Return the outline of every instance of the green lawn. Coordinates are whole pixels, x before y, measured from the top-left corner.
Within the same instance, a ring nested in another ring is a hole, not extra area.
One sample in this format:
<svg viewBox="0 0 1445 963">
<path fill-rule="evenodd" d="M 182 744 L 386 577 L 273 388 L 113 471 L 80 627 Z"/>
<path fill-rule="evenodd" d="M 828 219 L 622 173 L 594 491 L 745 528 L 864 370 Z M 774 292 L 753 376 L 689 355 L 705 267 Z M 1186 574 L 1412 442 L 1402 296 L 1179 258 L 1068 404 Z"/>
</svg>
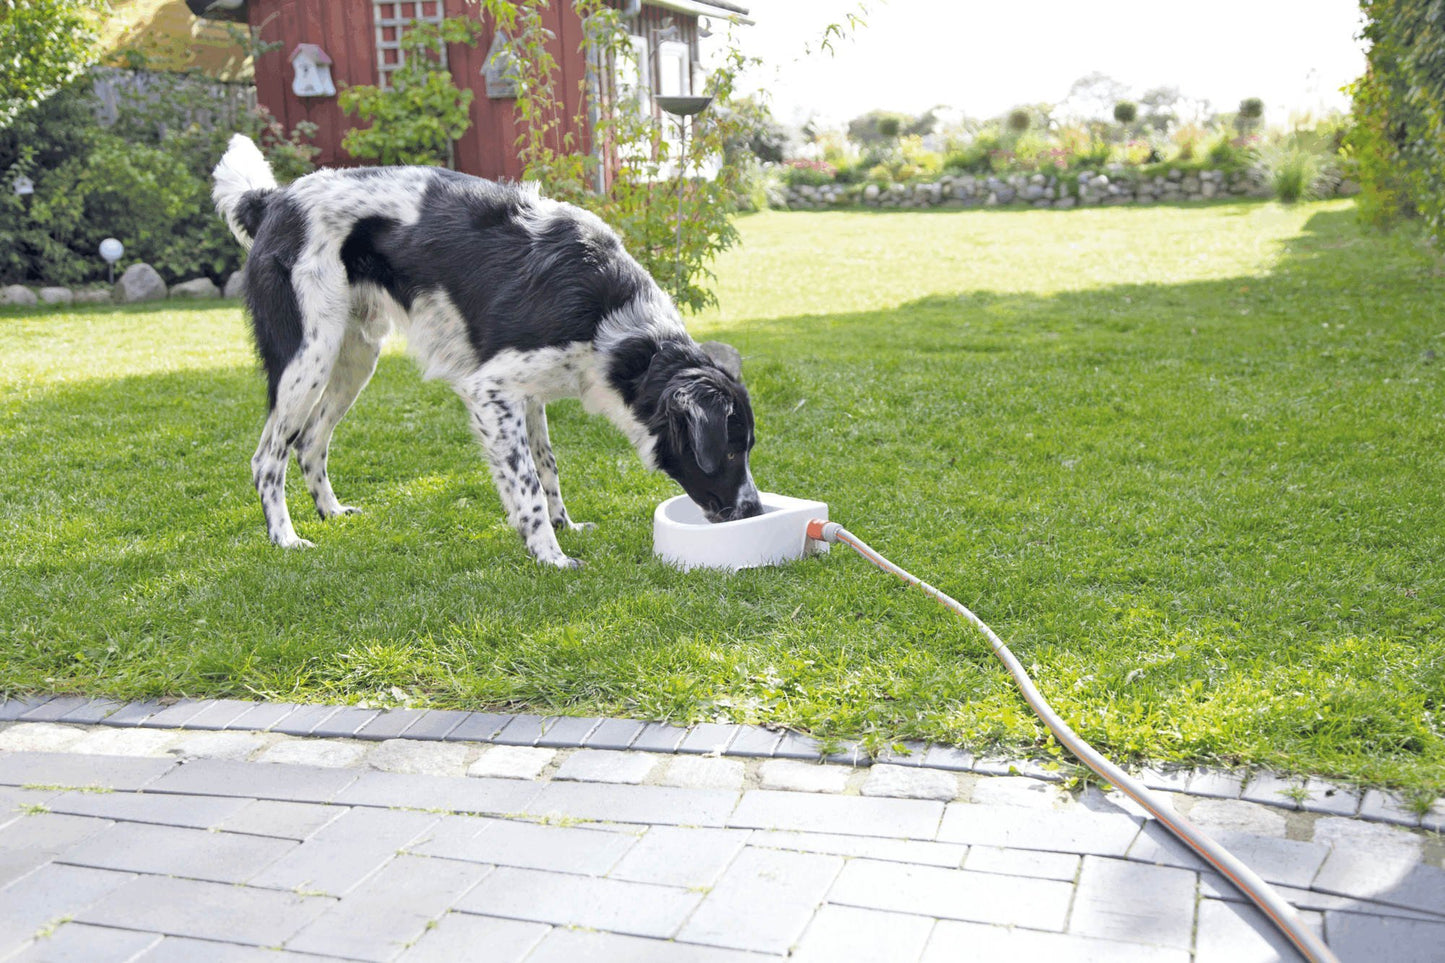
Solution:
<svg viewBox="0 0 1445 963">
<path fill-rule="evenodd" d="M 1445 279 L 1411 233 L 1384 238 L 1357 228 L 1348 202 L 1076 211 L 768 214 L 742 220 L 744 245 L 720 261 L 722 310 L 696 320 L 695 331 L 741 347 L 759 424 L 753 471 L 764 489 L 827 500 L 833 516 L 895 560 L 976 609 L 1035 672 L 1041 689 L 1084 736 L 1119 758 L 1258 765 L 1445 794 L 1445 378 Z M 676 487 L 642 469 L 618 433 L 569 402 L 552 407 L 553 433 L 572 516 L 601 526 L 562 544 L 591 564 L 578 573 L 536 567 L 506 524 L 455 397 L 393 349 L 337 437 L 330 466 L 339 496 L 366 513 L 322 525 L 292 470 L 291 506 L 312 552 L 281 552 L 267 545 L 248 470 L 265 403 L 240 311 L 234 305 L 5 315 L 0 321 L 0 690 L 259 697 L 787 724 L 829 737 L 929 738 L 974 746 L 1040 747 L 1044 735 L 985 646 L 942 610 L 843 551 L 788 567 L 733 575 L 675 572 L 650 559 L 650 510 Z"/>
</svg>

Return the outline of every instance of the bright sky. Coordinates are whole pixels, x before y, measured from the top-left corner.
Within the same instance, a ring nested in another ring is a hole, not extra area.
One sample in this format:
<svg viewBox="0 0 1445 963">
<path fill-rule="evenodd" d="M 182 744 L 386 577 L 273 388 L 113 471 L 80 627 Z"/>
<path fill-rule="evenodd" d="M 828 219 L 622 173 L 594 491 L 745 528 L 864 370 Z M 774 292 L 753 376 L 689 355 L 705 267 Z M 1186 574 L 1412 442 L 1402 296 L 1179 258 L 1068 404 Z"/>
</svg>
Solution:
<svg viewBox="0 0 1445 963">
<path fill-rule="evenodd" d="M 1177 86 L 1186 97 L 1208 99 L 1216 110 L 1233 110 L 1245 96 L 1264 99 L 1269 123 L 1285 124 L 1293 113 L 1349 105 L 1339 88 L 1364 72 L 1358 0 L 1202 0 L 1196 4 L 1154 0 L 1025 0 L 1018 2 L 963 0 L 865 0 L 867 25 L 850 40 L 834 44 L 834 56 L 816 50 L 824 28 L 860 7 L 858 0 L 734 0 L 749 8 L 757 25 L 743 29 L 743 48 L 769 65 L 755 83 L 771 92 L 775 117 L 798 124 L 815 114 L 825 121 L 840 122 L 877 107 L 916 114 L 943 103 L 974 117 L 996 116 L 1021 103 L 1062 101 L 1074 80 L 1098 70 L 1128 85 L 1135 96 L 1154 86 Z M 804 56 L 805 43 L 815 52 Z"/>
</svg>

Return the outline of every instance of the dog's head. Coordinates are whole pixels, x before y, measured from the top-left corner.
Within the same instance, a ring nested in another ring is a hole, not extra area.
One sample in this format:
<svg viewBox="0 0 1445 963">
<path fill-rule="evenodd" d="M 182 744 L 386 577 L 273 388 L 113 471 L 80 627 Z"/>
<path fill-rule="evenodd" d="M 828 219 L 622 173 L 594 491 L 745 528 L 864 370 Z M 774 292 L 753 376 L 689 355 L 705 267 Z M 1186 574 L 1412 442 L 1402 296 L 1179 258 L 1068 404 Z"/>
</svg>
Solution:
<svg viewBox="0 0 1445 963">
<path fill-rule="evenodd" d="M 729 356 L 721 349 L 666 343 L 660 346 L 650 372 L 659 390 L 649 427 L 654 439 L 653 457 L 658 468 L 677 481 L 712 523 L 753 517 L 762 513 L 760 497 L 749 470 L 749 455 L 754 443 L 754 422 L 748 394 L 741 381 L 736 355 Z"/>
</svg>

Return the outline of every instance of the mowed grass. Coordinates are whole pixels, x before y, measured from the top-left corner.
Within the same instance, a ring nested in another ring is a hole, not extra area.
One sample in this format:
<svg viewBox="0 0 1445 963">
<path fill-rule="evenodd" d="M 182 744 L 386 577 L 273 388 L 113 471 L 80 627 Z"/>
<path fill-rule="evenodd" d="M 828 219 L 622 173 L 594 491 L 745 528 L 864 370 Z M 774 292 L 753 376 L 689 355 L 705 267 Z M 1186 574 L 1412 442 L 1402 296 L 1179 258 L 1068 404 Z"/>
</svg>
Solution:
<svg viewBox="0 0 1445 963">
<path fill-rule="evenodd" d="M 1119 758 L 1276 767 L 1437 795 L 1445 791 L 1445 509 L 1444 277 L 1410 232 L 1384 237 L 1357 228 L 1348 203 L 1321 204 L 1023 212 L 769 214 L 742 220 L 744 245 L 718 263 L 723 309 L 693 321 L 694 333 L 740 346 L 759 424 L 753 471 L 765 489 L 826 500 L 835 518 L 899 563 L 970 605 L 1012 645 L 1057 708 L 1088 740 Z M 982 642 L 950 615 L 843 550 L 787 567 L 731 574 L 674 572 L 650 557 L 651 508 L 676 487 L 642 468 L 617 432 L 570 402 L 551 406 L 552 434 L 572 515 L 601 527 L 562 541 L 589 566 L 565 574 L 533 565 L 505 521 L 456 399 L 393 348 L 334 442 L 331 469 L 339 496 L 366 514 L 320 524 L 292 468 L 290 506 L 313 551 L 284 553 L 267 545 L 247 466 L 265 408 L 241 312 L 233 304 L 8 315 L 0 319 L 0 689 L 143 697 L 169 695 L 253 697 L 783 724 L 834 739 L 922 738 L 1015 752 L 1049 750 L 1048 740 Z"/>
</svg>

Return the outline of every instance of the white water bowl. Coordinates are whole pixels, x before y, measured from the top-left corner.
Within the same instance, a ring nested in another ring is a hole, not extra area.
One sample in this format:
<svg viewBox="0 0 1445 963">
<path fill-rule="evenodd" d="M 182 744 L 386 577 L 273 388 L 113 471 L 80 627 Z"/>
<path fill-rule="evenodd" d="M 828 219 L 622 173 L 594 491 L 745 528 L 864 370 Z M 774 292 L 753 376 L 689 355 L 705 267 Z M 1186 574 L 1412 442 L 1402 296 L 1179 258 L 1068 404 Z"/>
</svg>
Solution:
<svg viewBox="0 0 1445 963">
<path fill-rule="evenodd" d="M 677 496 L 658 505 L 654 514 L 654 554 L 680 569 L 707 568 L 733 570 L 778 564 L 828 550 L 828 544 L 807 538 L 806 525 L 813 518 L 828 520 L 826 503 L 761 492 L 762 515 L 730 522 L 709 523 L 700 508 L 686 495 Z"/>
</svg>

